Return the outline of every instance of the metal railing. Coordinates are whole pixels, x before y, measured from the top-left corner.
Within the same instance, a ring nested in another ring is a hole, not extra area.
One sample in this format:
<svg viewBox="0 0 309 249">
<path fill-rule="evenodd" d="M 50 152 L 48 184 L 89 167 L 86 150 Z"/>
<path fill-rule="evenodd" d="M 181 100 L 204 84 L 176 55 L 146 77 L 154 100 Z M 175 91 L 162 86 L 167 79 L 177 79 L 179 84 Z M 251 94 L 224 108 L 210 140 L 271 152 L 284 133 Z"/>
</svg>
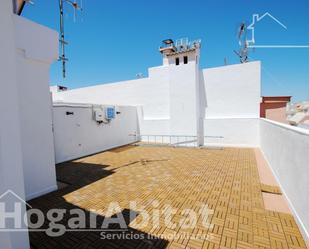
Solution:
<svg viewBox="0 0 309 249">
<path fill-rule="evenodd" d="M 131 136 L 135 136 L 137 141 L 139 141 L 138 144 L 140 145 L 159 146 L 163 146 L 184 147 L 198 147 L 197 138 L 197 136 L 187 135 L 137 135 L 135 134 Z M 224 137 L 220 136 L 206 136 L 203 138 L 210 138 L 221 139 Z"/>
</svg>

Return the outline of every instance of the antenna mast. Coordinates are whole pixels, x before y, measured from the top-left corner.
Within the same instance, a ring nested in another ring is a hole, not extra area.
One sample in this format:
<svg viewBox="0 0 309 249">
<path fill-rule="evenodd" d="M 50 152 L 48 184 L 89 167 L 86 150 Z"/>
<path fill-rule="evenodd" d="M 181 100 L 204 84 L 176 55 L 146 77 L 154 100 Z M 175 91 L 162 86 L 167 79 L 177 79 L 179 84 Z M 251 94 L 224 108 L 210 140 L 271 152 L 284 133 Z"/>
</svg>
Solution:
<svg viewBox="0 0 309 249">
<path fill-rule="evenodd" d="M 59 57 L 59 61 L 63 62 L 62 63 L 62 75 L 64 79 L 66 76 L 66 61 L 68 61 L 68 58 L 66 58 L 65 53 L 65 46 L 69 44 L 65 41 L 64 28 L 64 3 L 67 3 L 71 5 L 74 9 L 74 21 L 75 19 L 75 11 L 77 10 L 81 10 L 82 12 L 82 6 L 79 6 L 76 1 L 74 2 L 70 0 L 59 0 L 60 19 L 60 38 L 59 42 L 60 42 L 61 55 Z"/>
<path fill-rule="evenodd" d="M 239 57 L 241 63 L 247 63 L 249 60 L 249 51 L 247 39 L 247 27 L 245 23 L 241 23 L 238 32 L 238 40 L 240 48 L 239 52 L 234 50 L 235 54 Z"/>
</svg>

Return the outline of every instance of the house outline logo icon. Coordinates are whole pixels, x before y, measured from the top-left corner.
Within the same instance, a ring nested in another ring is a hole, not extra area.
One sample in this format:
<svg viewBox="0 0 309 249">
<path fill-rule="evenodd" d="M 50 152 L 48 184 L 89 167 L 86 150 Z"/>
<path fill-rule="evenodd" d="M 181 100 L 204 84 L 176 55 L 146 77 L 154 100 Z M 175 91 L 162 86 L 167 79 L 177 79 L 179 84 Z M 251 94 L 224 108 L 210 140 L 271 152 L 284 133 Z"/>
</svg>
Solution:
<svg viewBox="0 0 309 249">
<path fill-rule="evenodd" d="M 247 28 L 248 31 L 251 31 L 251 40 L 247 40 L 248 48 L 309 48 L 309 45 L 256 45 L 255 26 L 258 23 L 262 20 L 267 17 L 269 18 L 280 26 L 284 29 L 286 30 L 288 29 L 286 25 L 284 24 L 278 19 L 268 12 L 267 12 L 262 15 L 257 14 L 253 14 L 252 17 L 252 22 Z"/>
<path fill-rule="evenodd" d="M 22 203 L 24 203 L 27 207 L 31 208 L 33 207 L 29 204 L 22 198 L 13 191 L 12 190 L 8 190 L 1 195 L 0 196 L 0 201 L 1 203 L 1 199 L 10 194 L 11 195 L 15 197 L 17 199 Z"/>
<path fill-rule="evenodd" d="M 287 26 L 286 26 L 276 18 L 268 12 L 266 12 L 266 13 L 260 16 L 259 14 L 253 14 L 252 18 L 252 22 L 247 28 L 249 31 L 250 29 L 252 34 L 251 36 L 251 40 L 247 40 L 248 44 L 255 44 L 255 25 L 262 20 L 267 17 L 269 17 L 271 19 L 286 30 L 287 30 Z"/>
</svg>

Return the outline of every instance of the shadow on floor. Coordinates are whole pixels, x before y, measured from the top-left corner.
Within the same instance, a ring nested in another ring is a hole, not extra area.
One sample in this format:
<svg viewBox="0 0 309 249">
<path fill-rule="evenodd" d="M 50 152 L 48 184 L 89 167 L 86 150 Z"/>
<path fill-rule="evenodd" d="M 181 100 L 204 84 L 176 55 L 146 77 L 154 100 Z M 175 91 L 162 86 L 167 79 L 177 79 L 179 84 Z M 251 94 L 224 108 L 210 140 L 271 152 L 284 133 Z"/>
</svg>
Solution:
<svg viewBox="0 0 309 249">
<path fill-rule="evenodd" d="M 63 196 L 76 190 L 100 180 L 115 173 L 115 169 L 108 170 L 109 165 L 103 165 L 72 161 L 59 164 L 56 167 L 57 180 L 64 183 L 64 187 L 58 190 L 38 198 L 29 201 L 29 203 L 34 209 L 38 209 L 43 212 L 45 219 L 44 223 L 39 229 L 48 229 L 50 224 L 46 214 L 52 209 L 61 209 L 65 212 L 63 219 L 55 220 L 58 227 L 63 226 L 69 229 L 69 222 L 74 218 L 78 217 L 76 213 L 70 213 L 72 211 L 85 213 L 86 229 L 82 231 L 66 231 L 63 235 L 56 237 L 49 236 L 45 231 L 29 231 L 31 249 L 42 249 L 46 248 L 57 249 L 86 249 L 105 248 L 110 249 L 120 248 L 124 249 L 151 248 L 163 249 L 167 247 L 168 241 L 129 227 L 130 222 L 139 215 L 133 210 L 124 209 L 121 213 L 112 216 L 112 218 L 119 217 L 123 217 L 124 222 L 127 226 L 127 230 L 123 230 L 118 224 L 110 224 L 107 231 L 100 230 L 104 220 L 108 219 L 101 215 L 81 208 L 66 201 Z M 95 222 L 90 222 L 90 217 L 96 216 Z M 35 215 L 30 221 L 35 222 Z M 115 150 L 120 152 L 121 148 Z M 130 165 L 123 165 L 125 167 Z"/>
<path fill-rule="evenodd" d="M 56 171 L 57 181 L 64 183 L 68 186 L 60 190 L 62 194 L 71 192 L 78 189 L 109 176 L 116 172 L 113 170 L 109 170 L 105 169 L 110 166 L 108 165 L 94 164 L 79 162 L 70 161 L 72 162 L 67 162 L 56 165 Z"/>
<path fill-rule="evenodd" d="M 65 214 L 62 220 L 55 222 L 60 226 L 62 225 L 68 228 L 69 220 L 77 217 L 76 213 L 71 215 L 70 211 L 74 209 L 84 213 L 86 218 L 86 231 L 68 231 L 64 234 L 58 237 L 52 237 L 43 232 L 31 231 L 29 232 L 31 248 L 36 249 L 50 248 L 55 249 L 82 249 L 109 248 L 113 249 L 118 248 L 126 249 L 149 248 L 167 248 L 168 241 L 148 234 L 132 228 L 128 226 L 126 230 L 122 230 L 118 224 L 110 224 L 107 231 L 104 232 L 96 230 L 89 231 L 89 228 L 93 228 L 93 224 L 95 224 L 95 228 L 101 228 L 103 222 L 106 218 L 103 216 L 78 207 L 66 201 L 63 196 L 80 188 L 102 179 L 114 173 L 114 171 L 105 169 L 109 165 L 101 165 L 77 162 L 68 162 L 57 165 L 56 169 L 57 175 L 57 180 L 64 182 L 69 185 L 59 190 L 41 197 L 34 199 L 29 202 L 32 208 L 41 210 L 45 217 L 45 222 L 41 229 L 46 229 L 50 226 L 46 214 L 52 209 L 61 209 L 65 210 Z M 127 226 L 130 222 L 139 214 L 132 210 L 124 209 L 121 213 Z M 96 223 L 90 224 L 90 216 L 96 215 Z M 129 216 L 131 210 L 134 214 Z M 31 221 L 35 222 L 33 216 Z M 118 217 L 119 214 L 111 217 Z"/>
<path fill-rule="evenodd" d="M 90 216 L 95 214 L 88 211 L 73 205 L 63 200 L 51 203 L 50 200 L 51 196 L 38 198 L 35 202 L 31 201 L 29 203 L 34 208 L 39 209 L 44 213 L 45 219 L 45 223 L 40 229 L 49 229 L 49 223 L 46 215 L 49 210 L 53 208 L 61 209 L 65 209 L 65 214 L 62 220 L 56 222 L 58 228 L 63 225 L 63 228 L 68 229 L 63 235 L 54 237 L 51 236 L 42 231 L 29 231 L 31 249 L 40 249 L 44 248 L 61 249 L 90 249 L 101 248 L 114 249 L 116 248 L 131 249 L 144 248 L 142 249 L 152 248 L 163 249 L 167 248 L 168 241 L 148 234 L 130 227 L 127 225 L 139 214 L 133 211 L 133 219 L 130 219 L 130 210 L 124 209 L 121 213 L 113 215 L 112 218 L 123 217 L 127 228 L 123 229 L 117 224 L 110 224 L 105 231 L 101 229 L 103 222 L 106 218 L 95 213 L 96 219 L 94 223 L 90 223 Z M 80 231 L 69 231 L 69 219 L 76 218 L 76 214 L 70 214 L 70 210 L 77 210 L 82 211 L 85 215 L 86 230 Z M 53 232 L 58 232 L 60 229 L 54 229 Z M 35 218 L 30 221 L 36 222 Z M 47 202 L 51 205 L 46 205 Z M 90 231 L 87 229 L 93 229 Z"/>
</svg>

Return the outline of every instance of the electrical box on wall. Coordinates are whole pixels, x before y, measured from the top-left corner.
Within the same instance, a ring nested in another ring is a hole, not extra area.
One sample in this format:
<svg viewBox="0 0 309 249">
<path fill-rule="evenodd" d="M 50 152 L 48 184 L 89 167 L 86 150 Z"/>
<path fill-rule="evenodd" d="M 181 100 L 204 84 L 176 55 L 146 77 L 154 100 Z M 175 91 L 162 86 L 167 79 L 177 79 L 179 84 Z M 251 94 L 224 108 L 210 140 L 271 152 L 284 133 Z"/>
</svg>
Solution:
<svg viewBox="0 0 309 249">
<path fill-rule="evenodd" d="M 103 122 L 104 120 L 104 114 L 102 110 L 98 109 L 94 111 L 94 117 L 95 121 L 99 122 Z"/>
<path fill-rule="evenodd" d="M 113 119 L 115 119 L 116 114 L 116 110 L 115 106 L 111 106 L 107 107 L 96 105 L 98 106 L 93 106 L 93 118 L 96 122 L 100 124 L 102 123 L 106 124 L 108 123 Z"/>
<path fill-rule="evenodd" d="M 114 119 L 115 117 L 115 107 L 107 107 L 105 113 L 105 118 L 108 120 Z"/>
</svg>

